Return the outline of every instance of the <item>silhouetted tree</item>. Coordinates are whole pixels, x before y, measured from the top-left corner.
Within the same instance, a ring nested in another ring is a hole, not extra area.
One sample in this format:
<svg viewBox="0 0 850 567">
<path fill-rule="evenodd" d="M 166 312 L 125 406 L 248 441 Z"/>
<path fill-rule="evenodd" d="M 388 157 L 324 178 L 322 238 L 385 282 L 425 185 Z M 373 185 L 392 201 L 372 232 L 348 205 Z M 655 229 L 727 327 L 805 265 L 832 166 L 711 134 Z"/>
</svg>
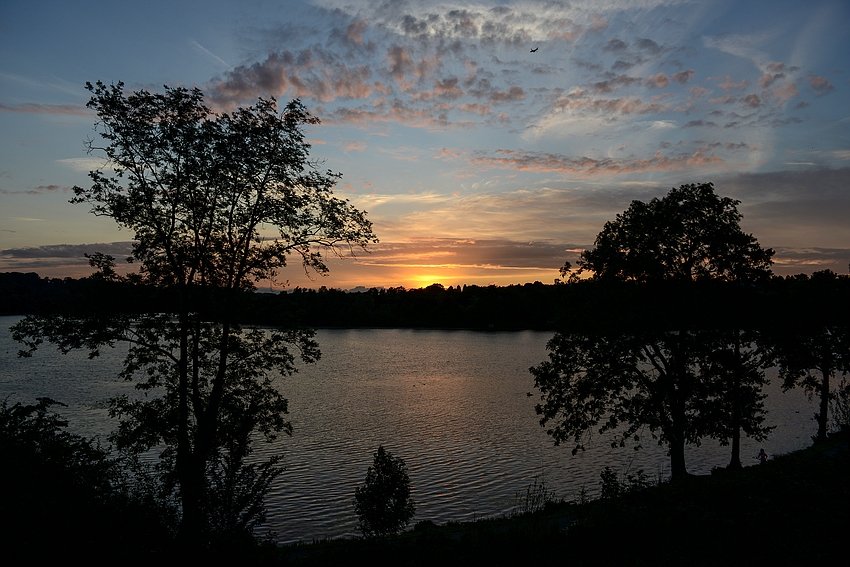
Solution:
<svg viewBox="0 0 850 567">
<path fill-rule="evenodd" d="M 762 335 L 752 330 L 743 331 L 736 328 L 731 330 L 718 329 L 701 332 L 698 336 L 701 353 L 699 360 L 699 374 L 697 383 L 696 408 L 700 415 L 700 426 L 704 434 L 719 440 L 722 445 L 731 445 L 732 453 L 728 469 L 741 469 L 740 448 L 741 432 L 758 441 L 763 441 L 775 427 L 766 425 L 763 387 L 768 383 L 763 369 L 770 359 L 764 351 Z"/>
<path fill-rule="evenodd" d="M 769 276 L 773 249 L 763 249 L 752 235 L 743 232 L 739 223 L 742 217 L 736 208 L 740 201 L 717 196 L 712 183 L 682 185 L 673 189 L 662 199 L 655 198 L 647 203 L 635 200 L 624 213 L 617 215 L 615 220 L 607 222 L 595 241 L 593 249 L 583 251 L 578 262 L 579 272 L 591 271 L 594 279 L 610 279 L 641 282 L 664 281 L 690 281 L 704 279 L 743 282 L 762 281 Z"/>
<path fill-rule="evenodd" d="M 132 260 L 140 269 L 125 280 L 161 288 L 160 312 L 139 315 L 92 312 L 27 317 L 14 327 L 14 337 L 28 345 L 27 357 L 45 340 L 56 344 L 62 352 L 86 347 L 96 357 L 101 347 L 123 342 L 130 344 L 121 377 L 141 379 L 137 386 L 147 396 L 112 400 L 111 414 L 122 419 L 113 439 L 121 450 L 139 454 L 164 443 L 158 468 L 163 485 L 173 488 L 181 506 L 181 536 L 190 545 L 217 540 L 222 532 L 249 529 L 262 518 L 262 496 L 279 470 L 276 457 L 264 463 L 246 462 L 258 434 L 268 440 L 292 430 L 284 418 L 288 403 L 273 385 L 274 372 L 286 375 L 295 371 L 293 348 L 306 363 L 320 356 L 312 331 L 286 328 L 243 330 L 238 320 L 241 291 L 253 289 L 255 281 L 274 278 L 293 253 L 307 270 L 327 272 L 323 253 L 346 254 L 376 241 L 365 214 L 331 194 L 339 174 L 320 171 L 310 157 L 302 126 L 319 122 L 295 99 L 280 112 L 274 99 L 260 99 L 255 105 L 216 115 L 204 104 L 201 91 L 166 87 L 162 94 L 139 91 L 126 95 L 122 85 L 86 84 L 92 96 L 87 106 L 98 114 L 96 129 L 106 144 L 101 148 L 90 140 L 89 151 L 103 153 L 108 169 L 91 171 L 91 188 L 74 187 L 74 203 L 91 203 L 93 215 L 110 217 L 134 235 Z M 89 262 L 99 269 L 101 280 L 119 280 L 111 258 L 94 254 Z"/>
<path fill-rule="evenodd" d="M 399 532 L 408 524 L 415 514 L 415 504 L 410 498 L 410 481 L 404 461 L 394 456 L 380 445 L 374 456 L 373 465 L 368 468 L 364 484 L 355 490 L 355 512 L 359 519 L 358 527 L 365 536 L 375 535 L 382 536 Z"/>
<path fill-rule="evenodd" d="M 701 435 L 717 433 L 706 428 L 697 403 L 699 342 L 687 311 L 697 298 L 687 296 L 696 281 L 752 282 L 768 277 L 773 251 L 762 249 L 754 237 L 741 231 L 737 201 L 717 196 L 711 183 L 673 188 L 666 197 L 648 202 L 634 201 L 626 211 L 604 225 L 592 250 L 583 251 L 578 262 L 579 271 L 568 279 L 575 284 L 581 272 L 591 272 L 594 282 L 629 283 L 646 286 L 666 283 L 669 289 L 684 292 L 677 305 L 673 297 L 658 300 L 648 321 L 641 321 L 626 313 L 613 313 L 604 325 L 592 320 L 574 321 L 569 329 L 558 332 L 547 346 L 550 360 L 530 369 L 543 402 L 536 407 L 543 426 L 552 421 L 556 425 L 547 431 L 557 443 L 571 438 L 575 444 L 574 451 L 582 448 L 591 431 L 602 423 L 600 433 L 621 428 L 621 444 L 645 426 L 669 447 L 672 478 L 687 476 L 684 453 L 685 443 L 699 442 Z M 564 278 L 572 271 L 568 262 L 561 271 Z M 643 305 L 622 305 L 627 310 L 644 309 Z M 668 286 L 677 282 L 682 285 L 676 289 Z M 647 294 L 640 300 L 659 296 Z"/>
<path fill-rule="evenodd" d="M 819 404 L 818 410 L 814 417 L 818 425 L 815 439 L 818 442 L 825 440 L 828 432 L 828 417 L 830 401 L 835 397 L 831 391 L 831 382 L 839 372 L 845 374 L 850 372 L 850 333 L 847 325 L 821 326 L 814 327 L 805 325 L 795 329 L 785 329 L 777 339 L 776 352 L 780 370 L 780 378 L 786 391 L 800 385 L 810 398 L 817 397 Z"/>
</svg>

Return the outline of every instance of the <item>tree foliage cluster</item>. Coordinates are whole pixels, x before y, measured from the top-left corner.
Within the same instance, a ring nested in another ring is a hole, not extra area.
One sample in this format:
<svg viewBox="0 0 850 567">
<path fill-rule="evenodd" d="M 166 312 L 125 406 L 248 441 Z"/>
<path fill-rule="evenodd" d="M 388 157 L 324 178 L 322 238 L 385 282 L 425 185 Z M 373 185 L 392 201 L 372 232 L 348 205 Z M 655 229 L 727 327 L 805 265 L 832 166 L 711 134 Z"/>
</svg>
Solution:
<svg viewBox="0 0 850 567">
<path fill-rule="evenodd" d="M 19 354 L 29 356 L 47 341 L 64 353 L 85 348 L 92 357 L 121 341 L 129 346 L 121 378 L 136 381 L 140 396 L 111 399 L 109 411 L 120 423 L 110 440 L 128 459 L 156 449 L 160 457 L 151 474 L 139 479 L 180 506 L 179 539 L 186 549 L 211 548 L 225 540 L 245 538 L 264 517 L 264 495 L 281 471 L 279 454 L 264 461 L 252 457 L 256 443 L 292 432 L 286 419 L 287 401 L 275 384 L 275 377 L 295 372 L 297 358 L 308 364 L 320 356 L 312 331 L 283 325 L 270 329 L 244 328 L 240 320 L 241 301 L 260 279 L 272 279 L 295 256 L 304 269 L 324 274 L 326 254 L 348 255 L 376 241 L 366 214 L 332 195 L 339 176 L 310 159 L 303 128 L 318 122 L 297 99 L 280 109 L 272 98 L 228 113 L 214 113 L 205 104 L 200 90 L 166 87 L 163 93 L 125 92 L 123 84 L 86 84 L 92 95 L 87 107 L 97 112 L 99 141 L 88 141 L 89 151 L 105 158 L 105 168 L 90 172 L 91 187 L 75 187 L 72 202 L 89 204 L 94 215 L 110 217 L 133 235 L 133 251 L 127 261 L 137 265 L 137 271 L 119 277 L 113 257 L 95 252 L 88 260 L 97 271 L 91 279 L 84 300 L 51 312 L 28 316 L 13 327 L 13 336 L 27 347 Z M 116 296 L 122 300 L 141 299 L 140 303 L 109 301 Z"/>
<path fill-rule="evenodd" d="M 405 527 L 414 516 L 416 508 L 415 502 L 410 498 L 410 480 L 404 460 L 379 446 L 373 457 L 373 463 L 368 469 L 364 483 L 355 490 L 354 508 L 359 520 L 358 528 L 364 536 L 384 536 L 397 533 Z"/>
<path fill-rule="evenodd" d="M 850 346 L 848 340 L 847 278 L 827 271 L 811 277 L 773 278 L 770 270 L 772 250 L 761 248 L 753 236 L 741 231 L 736 201 L 716 196 L 712 183 L 675 187 L 665 198 L 633 202 L 627 211 L 606 224 L 597 237 L 594 249 L 582 252 L 576 274 L 568 262 L 561 271 L 571 287 L 594 287 L 594 291 L 548 343 L 549 359 L 531 369 L 542 398 L 536 409 L 556 444 L 570 442 L 575 455 L 596 433 L 613 439 L 612 445 L 640 447 L 647 437 L 668 448 L 672 478 L 686 477 L 685 446 L 710 437 L 732 446 L 731 468 L 740 468 L 740 433 L 762 441 L 770 432 L 763 403 L 766 367 L 779 363 L 785 389 L 800 385 L 820 397 L 817 439 L 824 440 L 827 430 L 827 405 L 832 394 L 828 381 L 837 372 L 850 372 Z M 582 282 L 578 275 L 589 272 L 590 278 Z"/>
<path fill-rule="evenodd" d="M 50 408 L 61 403 L 41 397 L 35 404 L 10 403 L 6 400 L 0 401 L 0 483 L 4 488 L 4 495 L 0 502 L 0 516 L 5 520 L 1 538 L 7 550 L 14 550 L 14 556 L 36 563 L 65 560 L 70 556 L 89 557 L 97 553 L 142 563 L 153 560 L 156 552 L 169 549 L 174 535 L 176 511 L 135 487 L 126 473 L 126 468 L 96 443 L 66 431 L 67 423 Z"/>
</svg>

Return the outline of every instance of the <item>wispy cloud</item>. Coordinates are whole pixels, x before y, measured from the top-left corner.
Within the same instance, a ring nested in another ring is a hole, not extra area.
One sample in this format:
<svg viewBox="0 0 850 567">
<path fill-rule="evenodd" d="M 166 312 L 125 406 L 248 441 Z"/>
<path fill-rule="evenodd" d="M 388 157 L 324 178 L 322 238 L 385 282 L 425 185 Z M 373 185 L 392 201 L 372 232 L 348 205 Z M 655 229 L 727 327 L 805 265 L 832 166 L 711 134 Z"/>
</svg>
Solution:
<svg viewBox="0 0 850 567">
<path fill-rule="evenodd" d="M 625 159 L 609 158 L 574 157 L 542 152 L 530 152 L 519 150 L 498 150 L 492 155 L 485 156 L 477 155 L 469 158 L 468 162 L 472 165 L 487 168 L 505 168 L 520 171 L 543 172 L 552 172 L 584 177 L 599 176 L 620 175 L 651 171 L 678 171 L 686 169 L 713 168 L 727 166 L 726 162 L 708 147 L 703 147 L 684 155 L 666 155 L 659 151 L 649 158 L 629 158 Z"/>
<path fill-rule="evenodd" d="M 65 244 L 47 245 L 34 247 L 12 248 L 0 250 L 0 257 L 19 259 L 75 258 L 87 264 L 87 260 L 84 255 L 100 252 L 120 258 L 129 256 L 132 252 L 132 242 L 114 242 L 112 243 L 77 244 Z"/>
<path fill-rule="evenodd" d="M 78 116 L 93 116 L 93 112 L 83 105 L 65 104 L 51 104 L 29 103 L 14 105 L 9 105 L 0 103 L 0 111 L 5 112 L 29 114 L 44 114 L 55 115 Z"/>
<path fill-rule="evenodd" d="M 59 163 L 70 167 L 76 171 L 81 172 L 87 172 L 97 170 L 107 170 L 111 168 L 108 162 L 102 158 L 67 158 L 63 159 L 55 160 Z"/>
<path fill-rule="evenodd" d="M 228 69 L 232 69 L 233 67 L 222 59 L 210 51 L 194 40 L 190 40 L 189 42 L 191 46 L 212 59 L 223 66 Z"/>
<path fill-rule="evenodd" d="M 61 191 L 65 193 L 69 192 L 72 188 L 71 186 L 62 186 L 53 184 L 51 185 L 43 185 L 17 191 L 0 189 L 0 194 L 18 194 L 37 195 L 45 193 L 56 192 Z"/>
</svg>

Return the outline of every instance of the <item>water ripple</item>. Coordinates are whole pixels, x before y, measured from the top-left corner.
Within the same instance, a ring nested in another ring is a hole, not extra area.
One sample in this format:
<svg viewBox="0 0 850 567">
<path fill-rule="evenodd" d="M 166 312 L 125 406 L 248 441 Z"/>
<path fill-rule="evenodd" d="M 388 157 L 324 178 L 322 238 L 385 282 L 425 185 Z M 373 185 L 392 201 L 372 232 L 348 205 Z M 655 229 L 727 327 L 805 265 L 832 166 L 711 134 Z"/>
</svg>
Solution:
<svg viewBox="0 0 850 567">
<path fill-rule="evenodd" d="M 651 476 L 666 474 L 668 461 L 664 449 L 650 444 L 638 453 L 629 448 L 612 449 L 607 439 L 598 436 L 585 452 L 572 456 L 568 447 L 555 447 L 540 426 L 534 408 L 538 396 L 526 396 L 534 387 L 528 368 L 546 358 L 545 345 L 552 334 L 540 332 L 494 333 L 489 332 L 385 330 L 320 330 L 317 335 L 322 351 L 322 360 L 291 377 L 281 377 L 276 383 L 288 399 L 294 435 L 258 447 L 255 458 L 283 455 L 286 471 L 272 487 L 267 499 L 269 514 L 264 530 L 273 531 L 282 543 L 325 537 L 356 536 L 356 520 L 353 509 L 354 490 L 363 480 L 379 443 L 406 461 L 417 507 L 416 520 L 429 519 L 439 523 L 507 513 L 517 504 L 517 498 L 538 475 L 561 496 L 574 499 L 583 486 L 591 496 L 598 491 L 599 473 L 607 465 L 621 472 L 642 469 Z M 82 352 L 61 356 L 44 348 L 32 359 L 16 359 L 17 345 L 10 340 L 7 327 L 16 319 L 0 317 L 0 374 L 0 395 L 30 403 L 35 396 L 49 395 L 70 405 L 62 410 L 78 433 L 104 436 L 113 426 L 99 401 L 123 393 L 133 394 L 132 385 L 114 379 L 121 365 L 121 351 L 105 351 L 99 360 L 89 361 Z M 771 454 L 794 450 L 807 444 L 815 428 L 810 418 L 814 409 L 799 391 L 781 394 L 777 384 L 768 389 L 769 420 L 779 426 L 764 447 Z M 710 442 L 687 449 L 688 470 L 703 474 L 729 461 L 729 448 Z M 742 458 L 759 450 L 750 439 L 743 439 Z"/>
</svg>

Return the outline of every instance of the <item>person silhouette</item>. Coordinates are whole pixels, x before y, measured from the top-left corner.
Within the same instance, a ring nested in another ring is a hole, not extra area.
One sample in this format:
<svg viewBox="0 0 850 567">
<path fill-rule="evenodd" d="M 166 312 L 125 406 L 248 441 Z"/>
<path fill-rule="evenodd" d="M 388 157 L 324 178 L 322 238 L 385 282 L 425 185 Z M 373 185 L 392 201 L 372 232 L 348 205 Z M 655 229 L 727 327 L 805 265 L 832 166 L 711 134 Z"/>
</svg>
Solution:
<svg viewBox="0 0 850 567">
<path fill-rule="evenodd" d="M 768 456 L 762 447 L 756 457 L 760 462 L 761 465 L 765 464 L 768 458 Z"/>
</svg>

